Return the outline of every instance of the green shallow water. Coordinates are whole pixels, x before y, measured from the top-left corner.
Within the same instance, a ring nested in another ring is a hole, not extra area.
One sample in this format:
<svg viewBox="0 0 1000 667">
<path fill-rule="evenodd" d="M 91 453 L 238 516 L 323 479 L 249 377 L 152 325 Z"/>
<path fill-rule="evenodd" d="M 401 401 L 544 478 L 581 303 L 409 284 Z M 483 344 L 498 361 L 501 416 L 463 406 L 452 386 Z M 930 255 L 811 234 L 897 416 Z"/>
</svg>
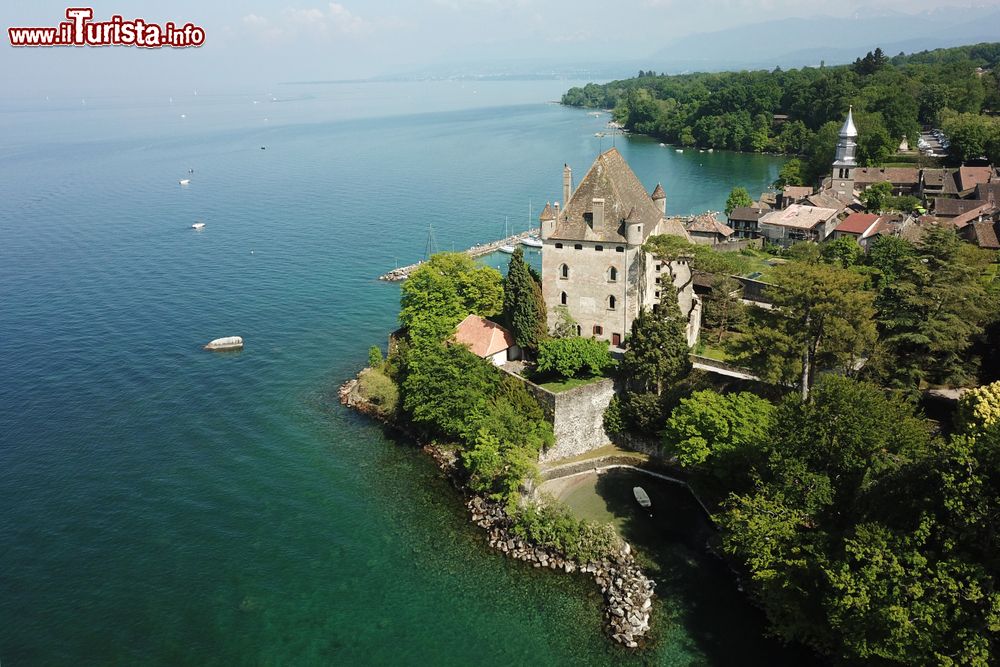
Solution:
<svg viewBox="0 0 1000 667">
<path fill-rule="evenodd" d="M 601 636 L 599 593 L 589 580 L 538 572 L 491 552 L 427 457 L 336 404 L 336 387 L 365 362 L 367 348 L 394 328 L 399 288 L 373 279 L 384 270 L 419 258 L 431 223 L 440 248 L 463 247 L 500 235 L 505 216 L 522 225 L 529 205 L 560 198 L 562 162 L 571 162 L 580 178 L 596 152 L 601 120 L 545 102 L 573 82 L 282 87 L 273 103 L 262 95 L 173 95 L 175 99 L 7 100 L 0 102 L 0 522 L 0 661 L 4 665 L 93 664 L 610 664 L 630 661 L 669 665 L 780 662 L 789 655 L 762 637 L 760 615 L 732 594 L 732 581 L 695 557 L 689 566 L 703 588 L 660 588 L 658 640 L 647 652 L 629 657 Z M 780 161 L 769 157 L 674 152 L 639 137 L 617 142 L 647 186 L 663 180 L 671 212 L 720 209 L 733 184 L 758 192 L 776 177 Z M 199 345 L 223 335 L 243 335 L 247 349 L 237 354 L 205 354 Z M 710 614 L 690 615 L 721 598 L 730 609 L 714 628 Z M 196 219 L 207 223 L 202 233 L 189 229 Z"/>
</svg>

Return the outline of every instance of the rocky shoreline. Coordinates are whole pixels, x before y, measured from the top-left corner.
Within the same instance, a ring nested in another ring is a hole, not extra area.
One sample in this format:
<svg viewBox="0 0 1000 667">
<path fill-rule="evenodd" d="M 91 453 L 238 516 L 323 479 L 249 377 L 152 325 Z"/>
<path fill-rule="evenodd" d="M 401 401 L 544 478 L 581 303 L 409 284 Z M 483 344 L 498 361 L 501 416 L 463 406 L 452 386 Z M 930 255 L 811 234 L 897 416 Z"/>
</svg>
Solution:
<svg viewBox="0 0 1000 667">
<path fill-rule="evenodd" d="M 606 631 L 613 640 L 631 649 L 636 649 L 650 630 L 650 618 L 655 582 L 645 576 L 636 562 L 630 546 L 626 542 L 611 559 L 585 563 L 579 563 L 554 550 L 529 543 L 514 532 L 514 522 L 501 504 L 474 493 L 464 484 L 455 454 L 432 444 L 424 444 L 423 448 L 458 490 L 466 496 L 466 505 L 473 523 L 487 531 L 489 545 L 511 558 L 530 563 L 536 568 L 544 568 L 569 574 L 580 572 L 593 577 L 604 597 L 604 615 Z M 341 403 L 386 423 L 390 423 L 360 396 L 357 390 L 357 380 L 350 380 L 341 387 L 339 393 Z"/>
</svg>

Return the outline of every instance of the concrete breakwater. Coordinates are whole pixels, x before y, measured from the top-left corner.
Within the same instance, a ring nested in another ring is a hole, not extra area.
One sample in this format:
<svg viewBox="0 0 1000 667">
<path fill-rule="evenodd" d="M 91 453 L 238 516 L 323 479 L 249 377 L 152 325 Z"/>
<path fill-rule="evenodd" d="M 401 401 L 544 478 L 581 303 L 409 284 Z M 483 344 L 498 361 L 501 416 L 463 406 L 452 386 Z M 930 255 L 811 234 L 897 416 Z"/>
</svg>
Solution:
<svg viewBox="0 0 1000 667">
<path fill-rule="evenodd" d="M 465 485 L 458 463 L 457 455 L 432 444 L 424 444 L 423 448 L 457 489 L 466 496 L 466 505 L 473 523 L 487 531 L 489 545 L 509 557 L 532 564 L 536 568 L 543 568 L 570 574 L 579 572 L 592 576 L 604 596 L 604 614 L 606 630 L 612 639 L 628 648 L 639 648 L 639 641 L 648 634 L 655 582 L 645 576 L 636 562 L 630 546 L 625 541 L 619 550 L 608 559 L 594 562 L 579 563 L 552 549 L 532 544 L 515 533 L 513 520 L 501 504 L 474 493 Z M 342 385 L 338 393 L 341 403 L 391 426 L 399 427 L 385 417 L 358 392 L 358 379 L 352 379 Z"/>
<path fill-rule="evenodd" d="M 463 251 L 470 256 L 475 258 L 499 251 L 501 247 L 506 245 L 517 246 L 522 239 L 539 235 L 539 229 L 535 228 L 502 239 L 482 244 L 477 244 Z M 382 275 L 378 279 L 383 281 L 394 282 L 406 280 L 413 271 L 421 265 L 423 261 L 397 268 Z"/>
</svg>

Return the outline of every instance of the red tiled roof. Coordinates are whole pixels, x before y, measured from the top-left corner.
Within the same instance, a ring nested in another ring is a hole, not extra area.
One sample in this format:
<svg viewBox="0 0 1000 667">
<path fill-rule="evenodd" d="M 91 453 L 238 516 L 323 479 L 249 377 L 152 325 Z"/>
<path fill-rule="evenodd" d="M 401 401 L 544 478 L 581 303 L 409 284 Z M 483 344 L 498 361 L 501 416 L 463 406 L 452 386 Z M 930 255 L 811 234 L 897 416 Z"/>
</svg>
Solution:
<svg viewBox="0 0 1000 667">
<path fill-rule="evenodd" d="M 958 199 L 935 197 L 933 200 L 933 210 L 936 215 L 943 217 L 956 216 L 980 207 L 986 202 L 982 200 Z"/>
<path fill-rule="evenodd" d="M 481 358 L 485 358 L 514 346 L 515 342 L 512 334 L 500 325 L 484 319 L 478 315 L 470 314 L 457 326 L 454 338 L 456 342 L 468 346 L 472 352 Z"/>
<path fill-rule="evenodd" d="M 896 184 L 909 184 L 916 185 L 920 181 L 918 168 L 879 168 L 873 167 L 871 168 L 860 168 L 855 171 L 855 182 L 860 183 L 874 183 L 887 181 Z"/>
<path fill-rule="evenodd" d="M 963 191 L 974 188 L 980 183 L 988 183 L 993 173 L 992 167 L 972 167 L 962 166 L 959 170 L 959 188 Z"/>
<path fill-rule="evenodd" d="M 878 219 L 879 215 L 864 213 L 853 213 L 846 218 L 835 228 L 835 232 L 863 235 Z"/>
<path fill-rule="evenodd" d="M 987 202 L 977 208 L 950 219 L 950 221 L 955 227 L 959 229 L 970 223 L 976 221 L 980 216 L 991 213 L 995 208 L 992 203 Z"/>
<path fill-rule="evenodd" d="M 991 221 L 985 221 L 981 222 L 971 223 L 973 240 L 979 247 L 989 249 L 1000 249 L 1000 223 Z"/>
</svg>

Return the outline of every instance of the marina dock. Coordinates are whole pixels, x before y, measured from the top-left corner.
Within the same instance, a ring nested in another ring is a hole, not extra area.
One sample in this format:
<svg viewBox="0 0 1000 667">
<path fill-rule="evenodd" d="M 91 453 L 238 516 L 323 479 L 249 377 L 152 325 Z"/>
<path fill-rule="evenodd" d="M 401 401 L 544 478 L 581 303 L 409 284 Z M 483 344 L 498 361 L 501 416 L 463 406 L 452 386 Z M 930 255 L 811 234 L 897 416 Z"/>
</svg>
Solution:
<svg viewBox="0 0 1000 667">
<path fill-rule="evenodd" d="M 533 235 L 537 236 L 540 232 L 539 228 L 533 228 L 521 233 L 483 244 L 477 244 L 463 251 L 472 258 L 476 258 L 499 251 L 500 246 L 508 245 L 517 246 L 521 240 Z M 414 264 L 396 268 L 382 275 L 378 279 L 383 281 L 394 282 L 406 280 L 412 271 L 419 267 L 425 261 L 421 261 Z"/>
</svg>

